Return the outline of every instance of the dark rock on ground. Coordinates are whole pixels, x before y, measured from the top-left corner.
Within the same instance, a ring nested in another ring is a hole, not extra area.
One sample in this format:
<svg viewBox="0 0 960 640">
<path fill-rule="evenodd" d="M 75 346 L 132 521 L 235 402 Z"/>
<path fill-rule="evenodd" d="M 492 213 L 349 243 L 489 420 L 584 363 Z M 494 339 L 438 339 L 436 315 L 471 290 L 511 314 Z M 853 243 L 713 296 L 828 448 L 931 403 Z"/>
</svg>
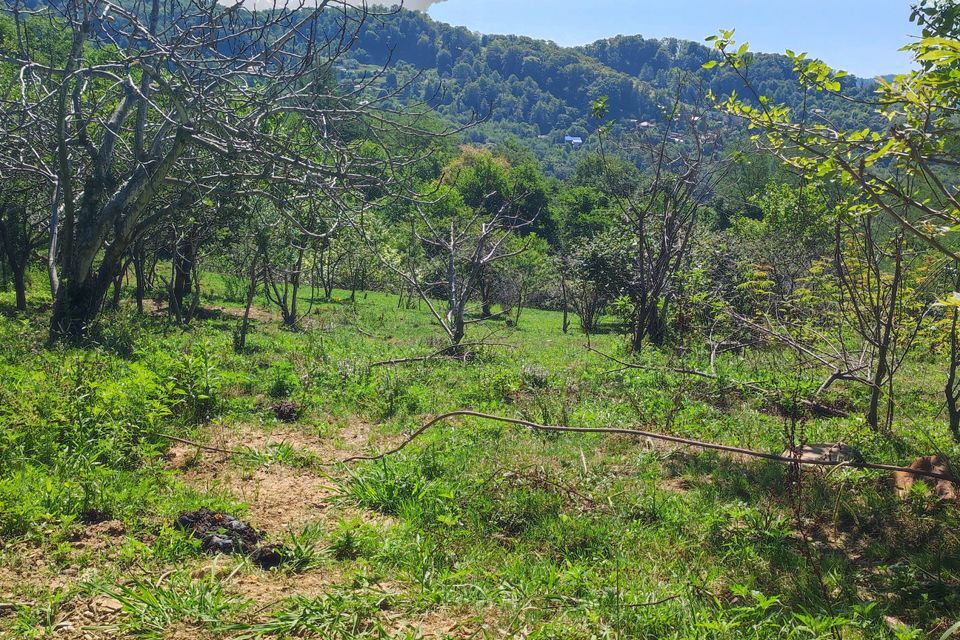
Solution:
<svg viewBox="0 0 960 640">
<path fill-rule="evenodd" d="M 271 569 L 280 566 L 286 560 L 286 549 L 281 545 L 272 544 L 274 545 L 265 545 L 258 548 L 250 555 L 250 559 L 254 564 L 263 569 Z"/>
<path fill-rule="evenodd" d="M 296 422 L 299 417 L 302 408 L 297 403 L 289 401 L 280 401 L 272 405 L 271 408 L 276 418 L 281 421 L 287 423 L 291 423 Z"/>
<path fill-rule="evenodd" d="M 189 532 L 196 538 L 200 539 L 204 550 L 211 553 L 233 553 L 248 554 L 254 551 L 261 538 L 260 534 L 248 523 L 239 520 L 227 514 L 215 512 L 203 507 L 195 511 L 181 513 L 176 522 L 178 528 Z"/>
<path fill-rule="evenodd" d="M 236 554 L 249 556 L 252 562 L 260 568 L 269 569 L 278 567 L 286 561 L 288 555 L 285 547 L 275 544 L 261 545 L 262 535 L 249 524 L 227 514 L 215 512 L 205 507 L 197 510 L 180 514 L 176 521 L 177 527 L 188 532 L 201 541 L 202 549 L 208 553 Z"/>
</svg>

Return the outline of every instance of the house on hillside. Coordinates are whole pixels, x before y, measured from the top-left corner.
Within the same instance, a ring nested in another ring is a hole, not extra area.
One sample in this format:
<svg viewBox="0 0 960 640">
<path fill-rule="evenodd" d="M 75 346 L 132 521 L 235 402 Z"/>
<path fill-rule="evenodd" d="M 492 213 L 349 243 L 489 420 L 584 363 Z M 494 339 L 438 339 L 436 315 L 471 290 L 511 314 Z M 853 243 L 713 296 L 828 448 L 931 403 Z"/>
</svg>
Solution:
<svg viewBox="0 0 960 640">
<path fill-rule="evenodd" d="M 564 142 L 576 148 L 582 146 L 584 140 L 580 137 L 570 136 L 569 135 L 564 137 Z"/>
</svg>

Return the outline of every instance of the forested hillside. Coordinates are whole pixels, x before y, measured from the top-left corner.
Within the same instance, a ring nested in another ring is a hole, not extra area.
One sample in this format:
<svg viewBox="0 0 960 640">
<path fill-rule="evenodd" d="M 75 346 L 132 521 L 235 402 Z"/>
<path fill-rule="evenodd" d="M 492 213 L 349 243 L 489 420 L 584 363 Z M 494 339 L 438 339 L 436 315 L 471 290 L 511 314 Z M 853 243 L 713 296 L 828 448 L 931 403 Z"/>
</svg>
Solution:
<svg viewBox="0 0 960 640">
<path fill-rule="evenodd" d="M 685 76 L 686 100 L 702 99 L 708 90 L 717 95 L 742 94 L 763 95 L 796 108 L 802 105 L 812 114 L 825 117 L 845 128 L 867 125 L 874 115 L 868 105 L 856 105 L 826 94 L 806 93 L 797 85 L 792 62 L 784 55 L 758 54 L 751 68 L 751 88 L 727 68 L 702 69 L 705 62 L 717 56 L 706 45 L 674 39 L 652 40 L 638 36 L 620 36 L 578 48 L 564 48 L 550 42 L 515 36 L 488 36 L 440 23 L 419 12 L 402 11 L 399 15 L 366 23 L 349 57 L 366 66 L 343 65 L 340 77 L 349 85 L 390 61 L 390 70 L 383 89 L 409 84 L 400 95 L 401 101 L 424 100 L 449 119 L 464 122 L 473 114 L 490 120 L 467 134 L 467 139 L 475 143 L 500 142 L 515 137 L 547 159 L 551 171 L 568 176 L 576 161 L 562 151 L 565 135 L 588 140 L 598 124 L 591 117 L 591 102 L 601 95 L 609 98 L 609 116 L 625 129 L 635 128 L 641 122 L 662 123 L 661 105 L 676 91 L 679 76 Z M 841 81 L 845 93 L 851 97 L 869 95 L 871 83 L 849 76 Z"/>
</svg>

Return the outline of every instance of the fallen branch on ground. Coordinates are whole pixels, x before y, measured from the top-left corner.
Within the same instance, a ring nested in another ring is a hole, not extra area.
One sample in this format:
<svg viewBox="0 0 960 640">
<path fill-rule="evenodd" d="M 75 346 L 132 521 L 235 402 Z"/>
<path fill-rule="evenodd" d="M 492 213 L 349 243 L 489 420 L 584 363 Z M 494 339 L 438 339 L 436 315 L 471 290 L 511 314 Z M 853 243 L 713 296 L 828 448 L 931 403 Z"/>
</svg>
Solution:
<svg viewBox="0 0 960 640">
<path fill-rule="evenodd" d="M 686 375 L 719 382 L 723 381 L 722 377 L 711 373 L 689 368 L 675 367 L 657 367 L 627 362 L 588 346 L 587 350 L 593 352 L 626 368 L 649 371 L 668 371 L 682 375 Z M 804 398 L 797 401 L 810 412 L 831 417 L 842 418 L 849 417 L 849 414 L 841 409 L 827 405 L 817 401 Z M 761 395 L 777 397 L 782 400 L 786 396 L 782 392 L 768 389 L 753 381 L 743 381 L 731 380 L 729 386 L 747 389 Z"/>
<path fill-rule="evenodd" d="M 792 456 L 785 456 L 647 431 L 625 428 L 575 427 L 544 425 L 521 419 L 493 415 L 467 410 L 459 410 L 435 417 L 420 427 L 396 447 L 376 455 L 355 456 L 342 460 L 343 464 L 361 461 L 377 461 L 396 454 L 403 450 L 421 435 L 437 424 L 458 417 L 471 417 L 524 427 L 534 431 L 565 433 L 624 435 L 645 438 L 709 450 L 713 450 L 796 465 L 831 467 L 843 466 L 853 468 L 898 472 L 955 482 L 955 478 L 950 475 L 890 465 L 847 461 L 805 460 Z"/>
<path fill-rule="evenodd" d="M 364 336 L 372 339 L 385 340 L 385 338 L 376 335 L 363 329 L 363 328 L 357 325 L 353 325 L 357 332 Z"/>
<path fill-rule="evenodd" d="M 450 345 L 428 355 L 394 359 L 382 361 L 378 361 L 370 364 L 370 368 L 386 366 L 391 366 L 416 362 L 425 362 L 439 358 L 462 358 L 464 354 L 454 353 L 463 348 L 493 346 L 511 348 L 515 345 L 504 343 L 476 342 L 462 343 L 455 345 Z"/>
<path fill-rule="evenodd" d="M 202 450 L 230 455 L 243 455 L 244 452 L 239 450 L 219 448 L 214 446 L 206 445 L 190 440 L 170 435 L 158 433 L 151 434 L 159 438 L 168 440 L 195 447 Z"/>
</svg>

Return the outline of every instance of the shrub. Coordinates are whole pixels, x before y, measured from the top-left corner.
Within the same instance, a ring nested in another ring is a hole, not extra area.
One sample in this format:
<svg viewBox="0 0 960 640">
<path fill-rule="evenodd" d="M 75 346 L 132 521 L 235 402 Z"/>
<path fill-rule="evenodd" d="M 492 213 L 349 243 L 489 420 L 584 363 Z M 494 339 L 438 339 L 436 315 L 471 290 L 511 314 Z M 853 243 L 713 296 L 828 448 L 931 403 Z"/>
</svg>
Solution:
<svg viewBox="0 0 960 640">
<path fill-rule="evenodd" d="M 271 397 L 276 399 L 287 398 L 294 394 L 300 387 L 300 382 L 291 364 L 286 362 L 272 364 L 269 375 L 270 381 L 268 393 Z"/>
<path fill-rule="evenodd" d="M 175 398 L 176 412 L 187 424 L 202 424 L 213 418 L 218 410 L 221 379 L 211 356 L 208 344 L 200 343 L 180 359 L 170 377 L 170 393 Z"/>
</svg>

